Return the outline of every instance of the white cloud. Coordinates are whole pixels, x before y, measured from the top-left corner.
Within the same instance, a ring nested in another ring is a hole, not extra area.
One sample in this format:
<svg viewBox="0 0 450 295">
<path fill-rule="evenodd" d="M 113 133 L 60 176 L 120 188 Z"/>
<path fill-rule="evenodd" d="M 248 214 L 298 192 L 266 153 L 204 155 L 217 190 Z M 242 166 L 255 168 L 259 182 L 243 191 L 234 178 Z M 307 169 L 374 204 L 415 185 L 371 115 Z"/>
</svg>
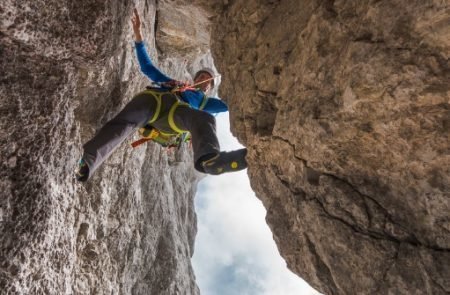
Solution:
<svg viewBox="0 0 450 295">
<path fill-rule="evenodd" d="M 266 212 L 261 202 L 256 197 L 250 187 L 246 171 L 204 178 L 199 185 L 196 201 L 198 220 L 198 232 L 193 260 L 193 264 L 199 286 L 202 294 L 207 295 L 248 294 L 286 295 L 293 294 L 319 294 L 298 277 L 288 270 L 277 249 L 271 233 L 264 219 Z M 233 150 L 241 147 L 229 132 L 228 115 L 219 115 L 217 119 L 219 136 L 223 150 Z"/>
</svg>

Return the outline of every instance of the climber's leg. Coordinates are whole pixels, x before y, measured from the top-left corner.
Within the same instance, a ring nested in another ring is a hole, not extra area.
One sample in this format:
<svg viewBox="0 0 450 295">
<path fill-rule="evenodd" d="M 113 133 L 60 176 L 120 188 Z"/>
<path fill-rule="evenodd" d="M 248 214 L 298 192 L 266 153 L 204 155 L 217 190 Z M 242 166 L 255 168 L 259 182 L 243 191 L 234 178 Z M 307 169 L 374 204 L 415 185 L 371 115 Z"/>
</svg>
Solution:
<svg viewBox="0 0 450 295">
<path fill-rule="evenodd" d="M 211 115 L 203 111 L 196 110 L 188 107 L 180 106 L 176 111 L 174 115 L 174 121 L 178 128 L 190 131 L 191 135 L 194 154 L 194 164 L 196 169 L 201 172 L 215 175 L 229 172 L 238 171 L 247 168 L 247 164 L 245 158 L 247 152 L 246 148 L 230 152 L 220 152 L 220 148 L 216 133 L 216 125 L 215 118 Z"/>
<path fill-rule="evenodd" d="M 121 112 L 103 126 L 94 137 L 83 146 L 84 151 L 82 159 L 88 167 L 88 171 L 87 175 L 81 176 L 77 175 L 78 180 L 83 181 L 87 180 L 94 172 L 109 156 L 118 146 L 122 142 L 134 131 L 139 127 L 144 126 L 152 117 L 156 109 L 156 101 L 154 97 L 146 93 L 140 93 L 133 98 L 125 107 Z"/>
<path fill-rule="evenodd" d="M 228 172 L 233 172 L 242 170 L 248 167 L 246 161 L 247 149 L 245 148 L 234 150 L 235 151 L 225 152 L 223 151 L 218 154 L 214 156 L 209 156 L 202 157 L 199 161 L 204 172 L 209 174 L 216 175 L 222 174 Z"/>
</svg>

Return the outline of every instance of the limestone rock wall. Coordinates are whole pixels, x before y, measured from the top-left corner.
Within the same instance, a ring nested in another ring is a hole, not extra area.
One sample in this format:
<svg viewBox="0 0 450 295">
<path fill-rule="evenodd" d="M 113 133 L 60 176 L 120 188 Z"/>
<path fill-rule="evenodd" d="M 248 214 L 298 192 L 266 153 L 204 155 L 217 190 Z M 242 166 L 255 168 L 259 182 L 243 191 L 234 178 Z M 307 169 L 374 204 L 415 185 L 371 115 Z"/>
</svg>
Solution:
<svg viewBox="0 0 450 295">
<path fill-rule="evenodd" d="M 232 131 L 249 150 L 249 174 L 252 186 L 268 211 L 267 219 L 279 249 L 289 268 L 325 294 L 450 294 L 450 156 L 449 151 L 450 107 L 450 3 L 442 0 L 415 1 L 397 0 L 393 1 L 287 0 L 276 1 L 236 0 L 207 4 L 215 13 L 212 41 L 214 57 L 222 74 L 221 96 L 229 103 Z"/>
<path fill-rule="evenodd" d="M 93 136 L 98 129 L 124 106 L 136 92 L 149 83 L 139 71 L 134 55 L 130 21 L 133 5 L 131 1 L 88 0 L 84 1 L 21 1 L 5 0 L 0 6 L 0 127 L 0 289 L 2 294 L 199 294 L 190 262 L 196 231 L 196 216 L 192 205 L 198 176 L 193 169 L 190 149 L 186 147 L 172 154 L 151 143 L 133 151 L 129 145 L 131 138 L 121 146 L 86 185 L 75 183 L 72 173 L 81 154 L 81 145 Z M 188 53 L 182 43 L 164 39 L 162 43 L 155 42 L 155 34 L 169 31 L 179 35 L 187 33 L 181 23 L 171 24 L 161 21 L 175 12 L 167 8 L 166 1 L 135 1 L 143 21 L 143 32 L 153 59 L 158 63 L 158 53 L 170 50 L 178 55 L 160 65 L 165 72 L 178 79 L 185 79 L 203 63 L 212 63 L 207 51 L 207 26 L 203 24 L 205 17 L 192 18 L 189 28 L 194 28 L 202 38 L 190 40 Z"/>
</svg>

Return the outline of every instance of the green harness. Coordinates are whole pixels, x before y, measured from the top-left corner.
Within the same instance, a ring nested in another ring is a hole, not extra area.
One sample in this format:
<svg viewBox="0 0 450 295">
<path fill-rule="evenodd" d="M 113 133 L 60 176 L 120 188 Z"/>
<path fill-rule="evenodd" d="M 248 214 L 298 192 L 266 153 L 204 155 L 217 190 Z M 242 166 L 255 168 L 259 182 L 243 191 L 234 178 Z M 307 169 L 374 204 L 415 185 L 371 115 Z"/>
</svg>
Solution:
<svg viewBox="0 0 450 295">
<path fill-rule="evenodd" d="M 155 113 L 152 118 L 148 121 L 146 125 L 138 130 L 141 138 L 131 144 L 134 148 L 146 142 L 151 140 L 165 147 L 179 147 L 184 142 L 189 142 L 191 138 L 190 134 L 188 130 L 183 130 L 176 125 L 174 119 L 174 115 L 177 108 L 181 106 L 187 107 L 191 107 L 188 103 L 182 102 L 177 94 L 169 90 L 163 91 L 157 88 L 148 88 L 148 89 L 138 94 L 147 94 L 155 98 L 157 104 Z M 168 95 L 175 100 L 168 110 L 161 112 L 163 101 Z M 204 95 L 202 102 L 199 108 L 201 111 L 205 107 L 208 99 L 206 95 Z M 152 125 L 153 123 L 164 126 L 164 128 L 159 128 L 159 129 Z"/>
</svg>

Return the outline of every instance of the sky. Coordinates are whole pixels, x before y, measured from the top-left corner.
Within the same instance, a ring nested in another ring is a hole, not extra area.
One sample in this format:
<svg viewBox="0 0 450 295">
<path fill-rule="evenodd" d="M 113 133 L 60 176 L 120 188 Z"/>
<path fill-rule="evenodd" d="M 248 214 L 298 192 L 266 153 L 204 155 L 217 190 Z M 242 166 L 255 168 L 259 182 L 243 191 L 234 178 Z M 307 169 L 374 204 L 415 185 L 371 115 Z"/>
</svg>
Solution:
<svg viewBox="0 0 450 295">
<path fill-rule="evenodd" d="M 194 255 L 192 261 L 197 282 L 202 295 L 229 295 L 233 294 L 252 295 L 292 295 L 315 295 L 320 294 L 312 288 L 304 281 L 287 269 L 285 261 L 281 257 L 272 238 L 272 234 L 265 221 L 266 212 L 261 202 L 255 195 L 250 186 L 246 170 L 217 176 L 206 176 L 199 184 L 195 201 L 198 223 L 198 233 L 196 238 Z M 222 150 L 234 150 L 242 147 L 229 131 L 229 122 L 228 113 L 217 115 L 217 131 Z"/>
</svg>

